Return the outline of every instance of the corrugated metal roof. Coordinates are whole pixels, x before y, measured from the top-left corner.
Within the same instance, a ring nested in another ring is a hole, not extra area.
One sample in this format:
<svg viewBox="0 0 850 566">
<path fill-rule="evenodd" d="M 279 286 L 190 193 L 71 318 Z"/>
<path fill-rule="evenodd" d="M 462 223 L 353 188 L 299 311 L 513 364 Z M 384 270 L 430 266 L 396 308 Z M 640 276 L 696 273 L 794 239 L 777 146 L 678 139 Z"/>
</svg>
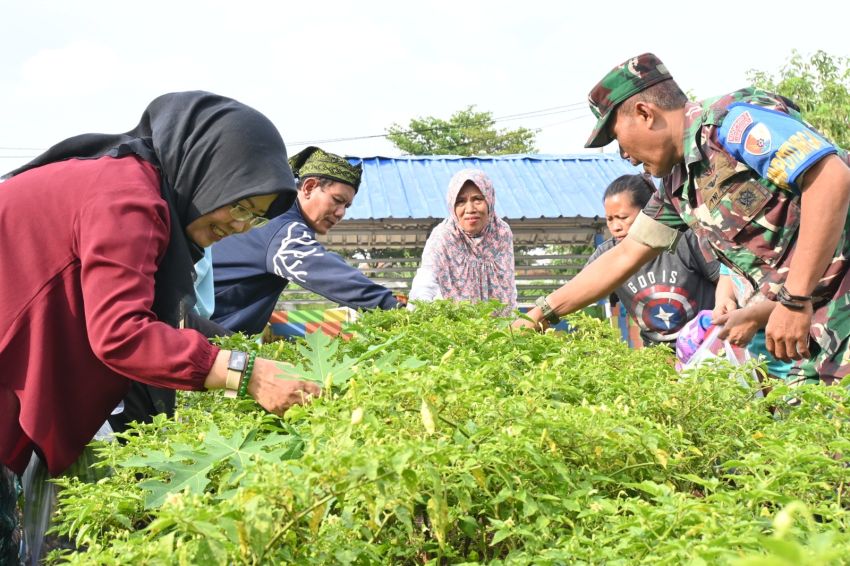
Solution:
<svg viewBox="0 0 850 566">
<path fill-rule="evenodd" d="M 585 217 L 603 216 L 602 196 L 607 185 L 620 175 L 638 173 L 638 169 L 615 154 L 587 154 L 565 155 L 522 154 L 489 157 L 430 156 L 386 157 L 348 157 L 350 163 L 363 163 L 363 176 L 359 191 L 345 218 L 354 220 L 424 218 L 444 218 L 447 213 L 445 198 L 449 180 L 455 172 L 465 168 L 477 168 L 486 172 L 493 181 L 496 193 L 496 209 L 499 216 L 513 219 L 532 218 Z"/>
</svg>

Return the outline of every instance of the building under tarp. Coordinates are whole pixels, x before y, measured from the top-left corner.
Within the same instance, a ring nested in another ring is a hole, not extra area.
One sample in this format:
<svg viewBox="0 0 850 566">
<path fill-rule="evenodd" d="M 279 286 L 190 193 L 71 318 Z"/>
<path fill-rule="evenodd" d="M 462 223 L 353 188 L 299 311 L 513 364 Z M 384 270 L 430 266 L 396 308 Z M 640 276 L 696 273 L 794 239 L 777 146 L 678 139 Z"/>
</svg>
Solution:
<svg viewBox="0 0 850 566">
<path fill-rule="evenodd" d="M 509 223 L 514 235 L 517 286 L 520 304 L 530 304 L 536 296 L 559 287 L 581 269 L 597 243 L 601 242 L 606 230 L 602 197 L 606 186 L 620 175 L 638 173 L 637 169 L 615 154 L 592 153 L 573 155 L 540 155 L 530 154 L 484 157 L 437 156 L 379 157 L 349 157 L 350 162 L 363 164 L 363 174 L 360 188 L 345 218 L 326 235 L 318 237 L 328 248 L 343 255 L 372 279 L 402 294 L 407 294 L 429 233 L 448 213 L 446 196 L 449 180 L 459 170 L 473 167 L 485 171 L 492 180 L 495 188 L 497 213 Z M 279 303 L 281 308 L 290 309 L 306 304 L 325 304 L 324 299 L 290 286 Z"/>
<path fill-rule="evenodd" d="M 432 156 L 382 157 L 349 157 L 349 161 L 363 165 L 362 183 L 355 199 L 345 218 L 323 240 L 329 247 L 337 251 L 365 251 L 377 249 L 422 249 L 431 229 L 447 215 L 446 193 L 450 178 L 459 170 L 469 168 L 481 169 L 493 180 L 496 194 L 496 212 L 512 227 L 516 247 L 582 244 L 593 244 L 594 237 L 605 230 L 602 196 L 607 185 L 618 176 L 639 171 L 616 154 L 591 153 L 571 155 L 524 154 L 486 157 Z"/>
</svg>

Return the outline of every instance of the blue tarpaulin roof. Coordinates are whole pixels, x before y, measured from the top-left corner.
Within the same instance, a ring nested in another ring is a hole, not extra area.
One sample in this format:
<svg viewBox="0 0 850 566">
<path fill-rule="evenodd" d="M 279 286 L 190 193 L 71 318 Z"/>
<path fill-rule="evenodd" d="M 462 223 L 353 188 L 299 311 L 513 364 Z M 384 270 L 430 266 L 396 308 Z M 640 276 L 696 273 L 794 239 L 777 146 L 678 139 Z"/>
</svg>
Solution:
<svg viewBox="0 0 850 566">
<path fill-rule="evenodd" d="M 449 180 L 457 170 L 475 168 L 485 171 L 495 184 L 497 214 L 504 218 L 521 219 L 604 216 L 602 196 L 607 185 L 619 175 L 638 173 L 638 169 L 615 154 L 587 154 L 565 155 L 522 154 L 488 157 L 431 156 L 383 157 L 347 157 L 352 164 L 363 163 L 363 175 L 360 189 L 345 218 L 353 220 L 424 218 L 443 218 L 447 215 L 446 194 Z"/>
</svg>

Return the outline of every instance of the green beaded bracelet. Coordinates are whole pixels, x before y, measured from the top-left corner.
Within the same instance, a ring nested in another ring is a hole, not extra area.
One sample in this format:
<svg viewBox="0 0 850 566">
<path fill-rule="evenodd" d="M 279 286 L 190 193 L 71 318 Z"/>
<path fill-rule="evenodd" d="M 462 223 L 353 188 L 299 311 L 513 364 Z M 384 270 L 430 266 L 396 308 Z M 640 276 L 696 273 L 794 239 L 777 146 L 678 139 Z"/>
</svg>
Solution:
<svg viewBox="0 0 850 566">
<path fill-rule="evenodd" d="M 237 396 L 239 398 L 245 398 L 248 396 L 247 391 L 248 386 L 253 370 L 256 354 L 252 353 L 249 355 L 245 370 L 239 384 Z"/>
</svg>

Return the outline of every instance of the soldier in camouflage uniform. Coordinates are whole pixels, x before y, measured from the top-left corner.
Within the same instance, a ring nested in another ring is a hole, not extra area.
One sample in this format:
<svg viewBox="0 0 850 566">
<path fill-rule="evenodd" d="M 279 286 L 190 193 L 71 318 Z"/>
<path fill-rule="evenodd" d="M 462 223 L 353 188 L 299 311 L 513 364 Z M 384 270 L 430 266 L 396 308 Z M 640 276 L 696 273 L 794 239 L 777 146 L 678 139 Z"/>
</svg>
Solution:
<svg viewBox="0 0 850 566">
<path fill-rule="evenodd" d="M 594 270 L 589 269 L 549 296 L 541 299 L 529 314 L 535 321 L 571 312 L 609 293 L 609 289 L 663 250 L 673 248 L 681 232 L 690 227 L 701 240 L 708 243 L 719 260 L 750 281 L 767 298 L 778 302 L 767 325 L 767 347 L 777 358 L 797 360 L 791 378 L 806 377 L 831 382 L 850 374 L 848 344 L 850 333 L 850 242 L 847 219 L 850 196 L 850 168 L 847 154 L 805 123 L 793 101 L 752 87 L 696 104 L 688 101 L 662 62 L 650 53 L 630 59 L 608 73 L 589 95 L 590 105 L 599 122 L 585 146 L 602 147 L 617 138 L 622 156 L 655 176 L 664 178 L 662 187 L 637 218 L 623 244 L 600 257 Z"/>
</svg>

